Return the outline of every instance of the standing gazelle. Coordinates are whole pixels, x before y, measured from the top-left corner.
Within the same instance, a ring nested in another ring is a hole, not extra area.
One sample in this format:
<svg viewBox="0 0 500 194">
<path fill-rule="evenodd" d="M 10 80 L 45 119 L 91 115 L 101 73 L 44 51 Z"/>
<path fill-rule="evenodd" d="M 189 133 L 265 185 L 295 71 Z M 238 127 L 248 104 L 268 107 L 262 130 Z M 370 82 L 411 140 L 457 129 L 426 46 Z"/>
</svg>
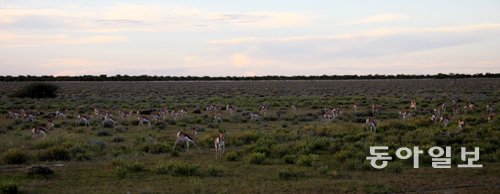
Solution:
<svg viewBox="0 0 500 194">
<path fill-rule="evenodd" d="M 216 154 L 216 158 L 219 157 L 220 157 L 224 154 L 225 150 L 225 146 L 224 137 L 225 130 L 219 130 L 219 136 L 215 139 L 214 143 Z"/>
<path fill-rule="evenodd" d="M 173 150 L 175 150 L 175 148 L 177 144 L 182 142 L 186 142 L 186 150 L 190 149 L 189 148 L 189 143 L 190 143 L 194 144 L 199 150 L 199 148 L 195 142 L 194 138 L 196 134 L 196 128 L 194 127 L 192 127 L 192 135 L 190 135 L 186 133 L 183 131 L 179 131 L 177 134 L 177 138 L 174 144 Z"/>
<path fill-rule="evenodd" d="M 377 122 L 373 119 L 368 118 L 367 120 L 366 118 L 366 123 L 370 129 L 372 131 L 376 132 L 377 124 Z"/>
</svg>

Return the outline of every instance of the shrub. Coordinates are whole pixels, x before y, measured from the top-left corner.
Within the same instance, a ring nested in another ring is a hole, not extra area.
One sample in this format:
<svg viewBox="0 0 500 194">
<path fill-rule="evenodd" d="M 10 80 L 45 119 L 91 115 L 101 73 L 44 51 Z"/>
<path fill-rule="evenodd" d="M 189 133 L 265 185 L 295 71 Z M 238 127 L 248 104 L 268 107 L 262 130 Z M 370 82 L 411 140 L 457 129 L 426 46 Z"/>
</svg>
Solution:
<svg viewBox="0 0 500 194">
<path fill-rule="evenodd" d="M 215 176 L 213 177 L 220 176 L 223 174 L 224 170 L 222 166 L 208 165 L 208 175 L 211 176 Z"/>
<path fill-rule="evenodd" d="M 53 98 L 57 96 L 57 92 L 59 88 L 59 87 L 53 84 L 43 83 L 32 83 L 23 87 L 15 92 L 12 96 L 12 97 L 25 98 Z"/>
<path fill-rule="evenodd" d="M 8 164 L 22 164 L 27 162 L 29 158 L 29 155 L 24 152 L 21 149 L 15 148 L 11 149 L 10 149 L 5 152 L 3 157 L 4 161 Z"/>
<path fill-rule="evenodd" d="M 126 140 L 124 138 L 119 136 L 114 136 L 116 137 L 113 137 L 111 141 L 117 143 L 123 142 Z"/>
<path fill-rule="evenodd" d="M 113 169 L 114 174 L 118 176 L 120 178 L 125 178 L 126 175 L 128 170 L 127 171 L 126 167 L 122 166 L 115 166 Z"/>
<path fill-rule="evenodd" d="M 125 165 L 125 167 L 128 171 L 135 172 L 139 172 L 144 170 L 144 166 L 141 162 L 137 161 L 135 161 L 130 163 L 129 163 Z"/>
<path fill-rule="evenodd" d="M 29 177 L 34 177 L 41 176 L 46 178 L 52 176 L 54 173 L 54 171 L 48 167 L 44 166 L 33 166 L 28 169 L 28 173 L 27 173 Z"/>
<path fill-rule="evenodd" d="M 168 174 L 176 176 L 193 176 L 198 174 L 198 165 L 196 165 L 184 162 L 172 161 L 168 161 L 170 162 L 160 162 L 155 165 L 152 170 L 157 173 L 160 174 Z"/>
<path fill-rule="evenodd" d="M 285 180 L 297 179 L 298 178 L 302 176 L 304 176 L 305 173 L 301 170 L 294 169 L 290 168 L 285 168 L 287 169 L 281 169 L 278 171 L 278 175 L 280 179 Z"/>
<path fill-rule="evenodd" d="M 171 149 L 170 145 L 164 144 L 166 143 L 155 143 L 151 144 L 147 144 L 142 147 L 142 151 L 143 151 L 147 153 L 155 154 L 168 153 Z"/>
<path fill-rule="evenodd" d="M 99 130 L 101 131 L 97 132 L 97 136 L 112 136 L 111 132 L 107 130 Z M 104 126 L 105 128 L 106 126 L 106 122 Z M 113 125 L 109 126 L 112 127 L 112 126 Z"/>
<path fill-rule="evenodd" d="M 314 154 L 310 154 L 308 155 L 300 155 L 297 160 L 296 163 L 303 166 L 312 166 L 313 162 L 318 160 L 319 159 L 319 155 Z"/>
<path fill-rule="evenodd" d="M 238 157 L 238 153 L 236 152 L 227 152 L 226 155 L 226 159 L 229 161 L 236 161 Z"/>
<path fill-rule="evenodd" d="M 255 153 L 252 153 L 248 155 L 247 156 L 247 161 L 251 164 L 262 164 L 264 161 L 266 157 L 264 153 L 257 152 L 253 152 Z"/>
<path fill-rule="evenodd" d="M 66 160 L 70 160 L 70 153 L 65 149 L 61 147 L 51 147 L 46 150 L 40 151 L 37 156 L 40 161 L 49 161 Z"/>
<path fill-rule="evenodd" d="M 283 158 L 285 162 L 285 163 L 290 164 L 294 164 L 297 158 L 296 155 L 295 155 L 288 154 L 283 157 Z"/>
<path fill-rule="evenodd" d="M 18 184 L 15 182 L 11 180 L 2 180 L 0 183 L 0 193 L 9 194 L 14 194 L 18 193 Z"/>
</svg>

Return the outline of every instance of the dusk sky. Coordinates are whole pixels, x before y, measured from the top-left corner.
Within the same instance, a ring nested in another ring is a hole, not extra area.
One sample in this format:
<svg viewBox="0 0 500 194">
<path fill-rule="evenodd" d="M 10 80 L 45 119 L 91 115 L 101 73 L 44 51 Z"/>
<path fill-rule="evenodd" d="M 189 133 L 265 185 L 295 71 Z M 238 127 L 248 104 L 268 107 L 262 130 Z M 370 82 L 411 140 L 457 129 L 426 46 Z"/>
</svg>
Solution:
<svg viewBox="0 0 500 194">
<path fill-rule="evenodd" d="M 0 75 L 94 75 L 105 74 L 193 76 L 229 76 L 355 74 L 401 74 L 472 73 L 500 73 L 500 0 L 431 0 L 396 0 L 350 0 L 341 1 L 327 0 L 305 1 L 283 0 L 247 1 L 237 0 L 199 1 L 116 1 L 88 0 L 84 1 L 42 0 L 0 0 Z"/>
</svg>

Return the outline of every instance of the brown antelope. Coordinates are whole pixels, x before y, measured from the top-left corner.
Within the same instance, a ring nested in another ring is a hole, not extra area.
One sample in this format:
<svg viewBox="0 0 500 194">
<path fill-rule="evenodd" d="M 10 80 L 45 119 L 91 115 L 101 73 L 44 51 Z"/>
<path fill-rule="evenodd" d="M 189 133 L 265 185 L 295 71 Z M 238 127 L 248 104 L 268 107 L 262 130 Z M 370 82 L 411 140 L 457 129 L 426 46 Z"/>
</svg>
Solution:
<svg viewBox="0 0 500 194">
<path fill-rule="evenodd" d="M 443 116 L 440 117 L 440 122 L 445 126 L 443 127 L 447 127 L 447 126 L 449 123 L 449 119 Z"/>
<path fill-rule="evenodd" d="M 219 136 L 214 140 L 214 144 L 216 153 L 216 158 L 219 157 L 220 157 L 224 154 L 225 150 L 225 143 L 224 138 L 225 130 L 219 130 Z"/>
<path fill-rule="evenodd" d="M 373 119 L 368 118 L 367 120 L 366 118 L 366 123 L 370 129 L 372 131 L 376 132 L 377 124 L 377 122 Z"/>
<path fill-rule="evenodd" d="M 78 115 L 77 120 L 75 122 L 75 126 L 77 126 L 81 124 L 82 123 L 84 123 L 85 128 L 87 126 L 91 126 L 90 122 L 90 118 L 88 116 Z"/>
<path fill-rule="evenodd" d="M 410 105 L 410 109 L 413 109 L 415 112 L 417 109 L 417 105 L 416 100 L 411 100 Z"/>
<path fill-rule="evenodd" d="M 139 121 L 139 126 L 142 127 L 145 125 L 143 124 L 148 124 L 148 128 L 149 127 L 151 126 L 151 122 L 150 119 L 144 116 L 140 116 L 138 119 Z"/>
<path fill-rule="evenodd" d="M 47 125 L 44 127 L 37 127 L 32 129 L 32 138 L 40 138 L 44 139 L 49 130 L 51 130 L 54 125 L 50 119 L 49 118 Z"/>
<path fill-rule="evenodd" d="M 221 116 L 217 115 L 215 115 L 214 118 L 213 123 L 216 124 L 221 124 L 222 123 L 222 119 Z"/>
<path fill-rule="evenodd" d="M 186 142 L 186 150 L 190 149 L 189 148 L 189 144 L 191 143 L 194 144 L 199 150 L 199 148 L 195 142 L 194 138 L 196 135 L 196 128 L 194 127 L 192 127 L 192 135 L 190 135 L 186 133 L 183 131 L 179 131 L 177 134 L 177 138 L 174 144 L 173 150 L 175 150 L 175 148 L 177 144 L 182 142 Z"/>
</svg>

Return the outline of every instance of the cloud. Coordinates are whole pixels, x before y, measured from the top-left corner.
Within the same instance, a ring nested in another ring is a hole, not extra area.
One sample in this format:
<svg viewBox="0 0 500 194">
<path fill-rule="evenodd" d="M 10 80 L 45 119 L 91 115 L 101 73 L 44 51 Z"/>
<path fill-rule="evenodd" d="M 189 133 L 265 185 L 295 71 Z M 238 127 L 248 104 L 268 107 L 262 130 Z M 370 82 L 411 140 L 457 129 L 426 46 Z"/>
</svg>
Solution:
<svg viewBox="0 0 500 194">
<path fill-rule="evenodd" d="M 484 60 L 497 61 L 498 57 L 493 54 L 485 52 L 480 56 L 457 57 L 457 52 L 476 53 L 479 49 L 474 49 L 472 45 L 498 41 L 497 35 L 500 30 L 500 25 L 495 23 L 480 23 L 469 25 L 448 26 L 433 28 L 428 27 L 414 28 L 385 28 L 362 31 L 355 33 L 346 33 L 327 35 L 314 35 L 279 37 L 245 37 L 207 41 L 208 45 L 213 46 L 217 52 L 212 53 L 212 59 L 217 59 L 222 63 L 229 63 L 221 61 L 229 56 L 239 56 L 240 61 L 250 61 L 242 59 L 251 59 L 251 66 L 258 65 L 260 72 L 286 72 L 287 74 L 311 72 L 313 75 L 319 72 L 332 73 L 344 72 L 349 73 L 363 73 L 412 72 L 425 72 L 432 68 L 432 64 L 440 64 L 439 71 L 444 72 L 463 72 L 465 68 Z M 482 64 L 483 72 L 486 67 L 491 68 L 495 63 Z M 424 70 L 418 68 L 426 66 L 430 66 Z M 479 50 L 489 50 L 483 46 Z M 244 52 L 244 57 L 239 55 Z M 464 56 L 464 53 L 458 54 Z M 419 53 L 418 57 L 414 57 Z"/>
<path fill-rule="evenodd" d="M 409 17 L 405 15 L 401 14 L 378 14 L 380 15 L 375 15 L 362 18 L 349 22 L 343 24 L 346 25 L 352 25 L 367 24 L 380 23 L 394 21 L 399 21 L 408 19 Z"/>
<path fill-rule="evenodd" d="M 102 43 L 123 42 L 128 40 L 127 36 L 115 35 L 99 35 L 93 36 L 71 37 L 65 34 L 53 35 L 25 35 L 9 33 L 0 33 L 0 47 L 31 47 L 53 45 L 61 45 L 84 44 L 98 44 Z"/>
<path fill-rule="evenodd" d="M 101 33 L 120 32 L 167 32 L 211 30 L 220 30 L 226 27 L 233 27 L 257 29 L 268 28 L 297 27 L 309 24 L 310 19 L 307 13 L 297 12 L 276 12 L 272 11 L 262 12 L 243 12 L 239 13 L 223 12 L 217 12 L 200 9 L 193 7 L 157 4 L 115 4 L 106 7 L 64 6 L 49 8 L 42 8 L 11 7 L 3 8 L 0 12 L 0 27 L 17 30 L 32 30 L 36 28 L 41 30 L 50 28 L 63 31 L 70 30 L 77 30 L 85 32 Z"/>
</svg>

